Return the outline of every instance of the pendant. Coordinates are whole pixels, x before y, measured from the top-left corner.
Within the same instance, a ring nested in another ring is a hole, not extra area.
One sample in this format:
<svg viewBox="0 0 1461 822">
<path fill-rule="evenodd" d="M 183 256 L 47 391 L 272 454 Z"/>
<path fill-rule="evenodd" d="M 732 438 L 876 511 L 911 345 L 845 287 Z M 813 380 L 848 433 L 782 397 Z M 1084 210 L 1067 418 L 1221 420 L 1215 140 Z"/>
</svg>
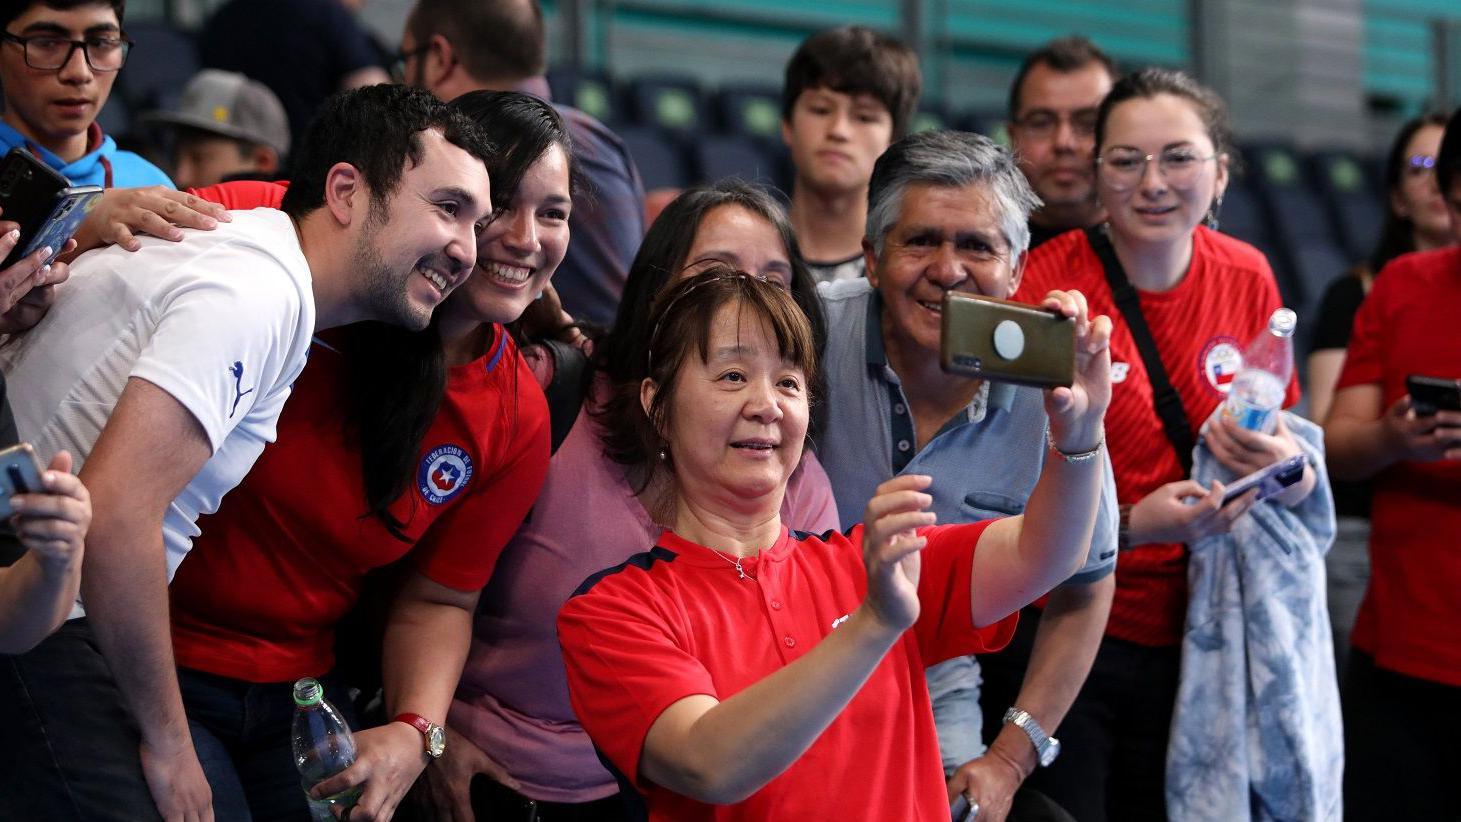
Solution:
<svg viewBox="0 0 1461 822">
<path fill-rule="evenodd" d="M 747 579 L 747 575 L 744 571 L 742 567 L 740 559 L 735 562 L 735 568 L 741 580 Z"/>
</svg>

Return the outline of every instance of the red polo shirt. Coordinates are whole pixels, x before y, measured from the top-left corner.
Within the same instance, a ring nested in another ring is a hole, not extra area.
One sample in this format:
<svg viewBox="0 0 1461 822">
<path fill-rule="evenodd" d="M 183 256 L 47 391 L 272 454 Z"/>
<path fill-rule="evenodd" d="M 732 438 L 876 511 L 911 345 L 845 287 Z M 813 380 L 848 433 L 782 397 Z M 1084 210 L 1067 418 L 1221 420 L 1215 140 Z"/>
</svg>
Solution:
<svg viewBox="0 0 1461 822">
<path fill-rule="evenodd" d="M 1373 656 L 1381 668 L 1453 686 L 1461 686 L 1461 461 L 1404 462 L 1392 465 L 1375 476 L 1370 539 L 1371 577 L 1352 633 L 1352 644 Z M 1405 378 L 1411 374 L 1461 379 L 1461 333 L 1456 332 L 1456 306 L 1461 304 L 1461 247 L 1400 256 L 1385 267 L 1356 316 L 1348 352 L 1337 390 L 1364 384 L 1378 385 L 1382 391 L 1382 408 L 1387 409 L 1407 392 Z"/>
<path fill-rule="evenodd" d="M 1002 648 L 1014 631 L 1016 614 L 980 630 L 971 625 L 971 561 L 979 538 L 991 521 L 921 529 L 930 539 L 922 554 L 919 621 L 892 648 L 843 711 L 794 764 L 745 801 L 732 806 L 707 806 L 642 779 L 637 769 L 647 732 L 663 711 L 681 698 L 702 693 L 724 700 L 805 655 L 862 603 L 866 593 L 861 524 L 845 535 L 832 531 L 822 537 L 788 534 L 785 529 L 775 545 L 741 564 L 751 579 L 740 579 L 727 558 L 667 532 L 653 550 L 592 577 L 560 610 L 559 625 L 573 707 L 597 747 L 647 798 L 651 820 L 867 819 L 947 822 L 949 810 L 924 668 L 947 658 Z"/>
</svg>

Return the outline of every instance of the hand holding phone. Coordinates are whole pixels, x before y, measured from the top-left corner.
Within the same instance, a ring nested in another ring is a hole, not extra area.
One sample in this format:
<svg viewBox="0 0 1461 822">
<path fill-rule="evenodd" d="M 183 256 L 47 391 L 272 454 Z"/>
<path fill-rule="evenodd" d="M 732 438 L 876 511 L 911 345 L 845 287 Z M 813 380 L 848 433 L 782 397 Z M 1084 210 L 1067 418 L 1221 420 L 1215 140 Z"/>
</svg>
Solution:
<svg viewBox="0 0 1461 822">
<path fill-rule="evenodd" d="M 944 371 L 966 376 L 1045 388 L 1073 385 L 1075 364 L 1074 351 L 1075 320 L 1020 303 L 980 295 L 946 292 L 942 301 L 940 361 Z"/>
<path fill-rule="evenodd" d="M 972 802 L 965 794 L 959 793 L 951 805 L 951 822 L 974 822 L 978 816 L 980 808 L 977 802 Z"/>
<path fill-rule="evenodd" d="M 9 518 L 14 512 L 10 498 L 17 494 L 38 493 L 43 492 L 42 468 L 32 447 L 24 442 L 16 445 L 0 450 L 0 518 Z"/>
<path fill-rule="evenodd" d="M 1461 411 L 1461 379 L 1451 379 L 1412 374 L 1406 378 L 1407 391 L 1411 399 L 1412 406 L 1418 416 L 1432 416 L 1439 410 Z"/>
<path fill-rule="evenodd" d="M 1295 484 L 1302 478 L 1307 462 L 1306 456 L 1299 454 L 1278 461 L 1236 480 L 1226 487 L 1221 506 L 1226 506 L 1236 500 L 1252 488 L 1258 488 L 1258 494 L 1254 502 L 1260 502 L 1278 494 Z"/>
</svg>

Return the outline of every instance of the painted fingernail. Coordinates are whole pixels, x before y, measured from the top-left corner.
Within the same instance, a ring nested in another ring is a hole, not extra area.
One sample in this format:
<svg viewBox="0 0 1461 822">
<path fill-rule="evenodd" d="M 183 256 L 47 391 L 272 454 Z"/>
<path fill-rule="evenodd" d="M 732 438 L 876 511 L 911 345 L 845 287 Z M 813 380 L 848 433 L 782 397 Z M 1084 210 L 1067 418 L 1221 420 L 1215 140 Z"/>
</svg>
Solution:
<svg viewBox="0 0 1461 822">
<path fill-rule="evenodd" d="M 41 256 L 43 258 L 49 258 L 53 253 L 53 249 L 49 246 L 47 246 L 42 249 Z"/>
</svg>

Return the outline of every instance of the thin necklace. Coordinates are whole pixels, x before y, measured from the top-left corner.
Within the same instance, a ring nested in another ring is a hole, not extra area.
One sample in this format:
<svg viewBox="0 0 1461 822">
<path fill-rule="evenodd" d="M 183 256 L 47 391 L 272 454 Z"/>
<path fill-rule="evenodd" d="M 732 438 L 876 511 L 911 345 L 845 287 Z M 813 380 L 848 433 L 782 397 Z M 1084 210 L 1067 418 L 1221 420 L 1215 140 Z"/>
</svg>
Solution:
<svg viewBox="0 0 1461 822">
<path fill-rule="evenodd" d="M 755 582 L 755 577 L 747 574 L 741 563 L 742 558 L 738 557 L 733 560 L 715 549 L 711 548 L 712 552 L 727 562 L 733 565 L 736 572 L 741 580 L 750 579 Z"/>
</svg>

